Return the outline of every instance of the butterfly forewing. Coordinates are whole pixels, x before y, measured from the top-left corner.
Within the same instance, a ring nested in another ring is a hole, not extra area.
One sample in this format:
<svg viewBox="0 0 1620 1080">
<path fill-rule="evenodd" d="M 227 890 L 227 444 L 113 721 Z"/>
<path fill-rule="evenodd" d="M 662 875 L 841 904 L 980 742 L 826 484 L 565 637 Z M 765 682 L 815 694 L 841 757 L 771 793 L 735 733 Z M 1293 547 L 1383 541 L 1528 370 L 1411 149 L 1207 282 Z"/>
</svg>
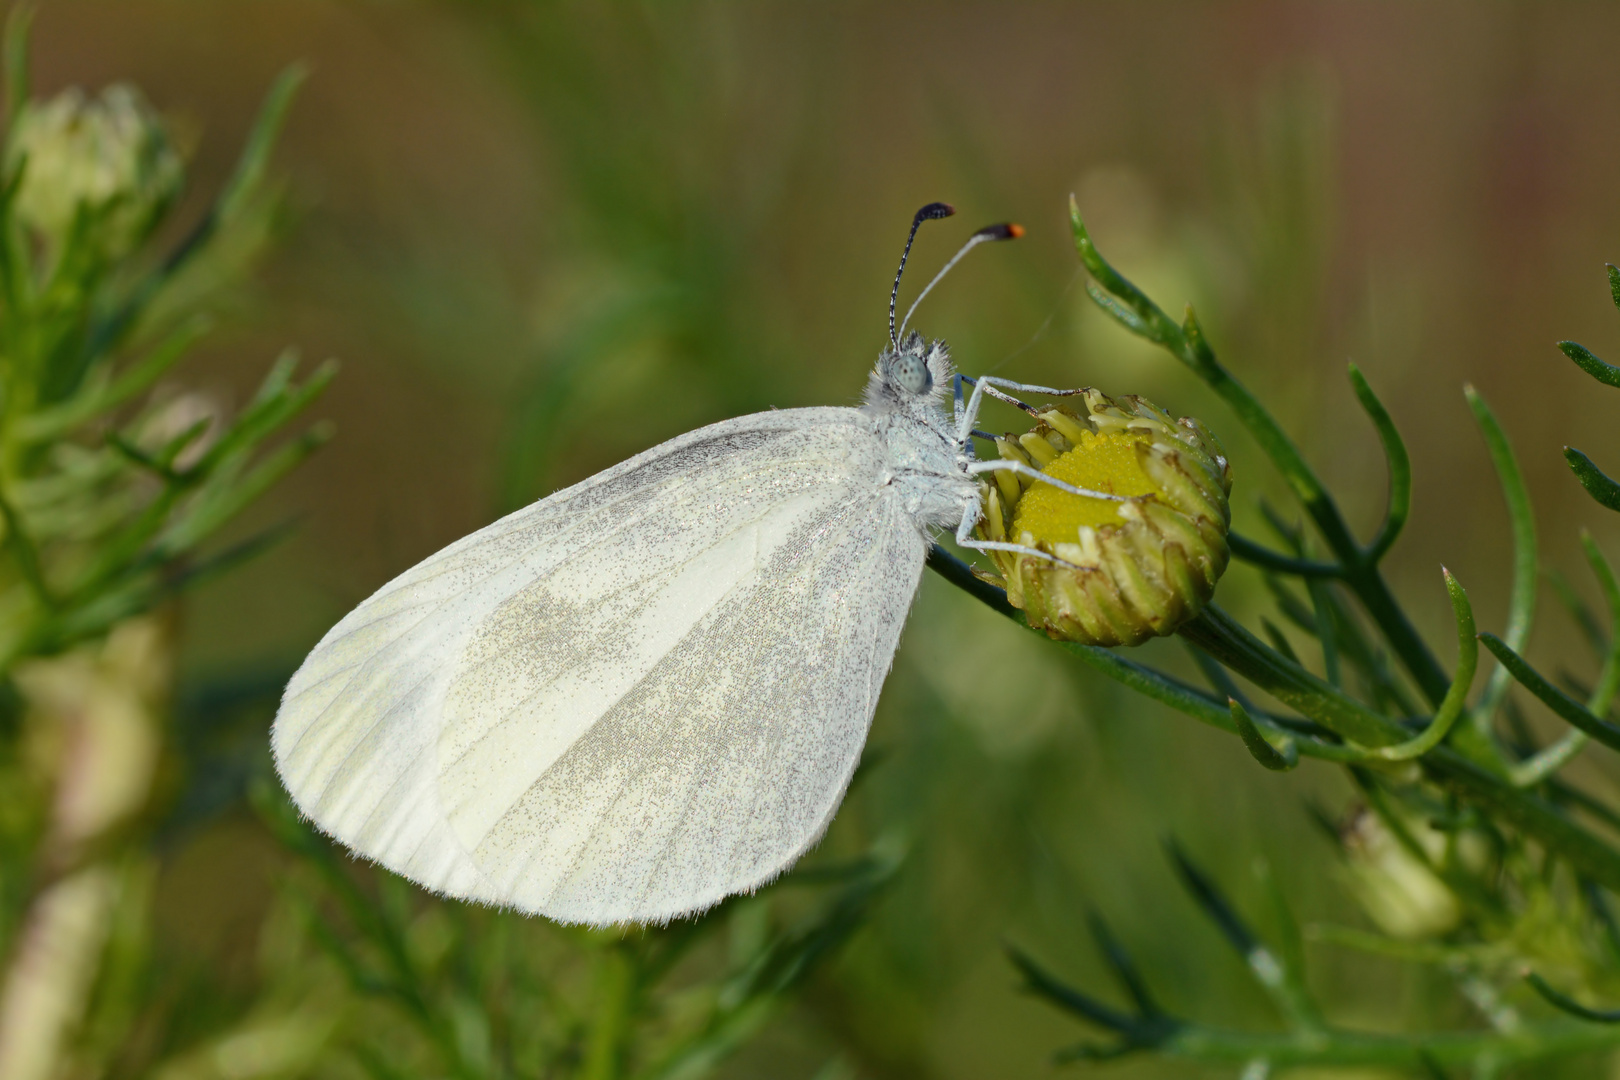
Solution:
<svg viewBox="0 0 1620 1080">
<path fill-rule="evenodd" d="M 296 801 L 321 827 L 372 858 L 433 888 L 581 923 L 665 920 L 769 880 L 821 835 L 849 781 L 923 563 L 924 538 L 884 481 L 884 450 L 870 418 L 854 409 L 803 409 L 747 416 L 687 434 L 497 522 L 401 575 L 337 624 L 289 685 L 274 734 L 278 766 Z"/>
</svg>

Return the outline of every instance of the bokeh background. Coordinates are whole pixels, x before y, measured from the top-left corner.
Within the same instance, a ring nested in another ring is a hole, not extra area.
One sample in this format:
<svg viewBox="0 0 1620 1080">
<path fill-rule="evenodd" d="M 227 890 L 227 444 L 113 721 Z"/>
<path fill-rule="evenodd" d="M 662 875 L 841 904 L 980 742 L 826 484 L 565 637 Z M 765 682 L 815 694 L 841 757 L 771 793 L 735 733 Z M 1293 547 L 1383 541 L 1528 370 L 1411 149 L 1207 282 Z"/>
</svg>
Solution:
<svg viewBox="0 0 1620 1080">
<path fill-rule="evenodd" d="M 855 403 L 884 335 L 887 289 L 912 210 L 928 200 L 953 201 L 961 216 L 920 233 L 912 291 L 980 223 L 1019 220 L 1027 238 L 976 252 L 919 312 L 924 332 L 948 339 L 964 371 L 1146 395 L 1228 437 L 1239 528 L 1258 533 L 1257 498 L 1287 499 L 1227 413 L 1169 359 L 1128 338 L 1088 304 L 1066 228 L 1066 197 L 1074 191 L 1105 254 L 1173 311 L 1193 300 L 1224 360 L 1284 418 L 1366 535 L 1383 507 L 1383 459 L 1343 376 L 1353 358 L 1388 403 L 1414 455 L 1417 508 L 1390 571 L 1433 641 L 1449 642 L 1441 562 L 1469 585 L 1483 628 L 1500 627 L 1507 597 L 1507 519 L 1460 387 L 1472 381 L 1500 413 L 1532 485 L 1548 564 L 1586 587 L 1575 535 L 1589 525 L 1612 554 L 1620 539 L 1562 465 L 1565 442 L 1612 467 L 1620 458 L 1615 406 L 1552 347 L 1562 337 L 1620 353 L 1602 263 L 1620 259 L 1620 82 L 1613 78 L 1620 10 L 1607 5 L 1502 3 L 782 4 L 57 0 L 41 8 L 34 37 L 36 91 L 130 79 L 192 136 L 197 203 L 222 180 L 267 84 L 292 60 L 312 67 L 276 158 L 292 211 L 266 272 L 187 376 L 238 402 L 284 344 L 345 366 L 318 410 L 338 423 L 338 439 L 270 497 L 242 531 L 296 518 L 296 535 L 250 567 L 195 594 L 184 609 L 181 695 L 204 702 L 213 687 L 275 683 L 334 620 L 396 572 L 508 510 L 699 424 L 769 407 Z M 725 1071 L 726 1076 L 1019 1077 L 1048 1075 L 1051 1054 L 1084 1032 L 1020 991 L 1002 947 L 1012 941 L 1072 980 L 1100 985 L 1102 966 L 1083 928 L 1088 908 L 1104 912 L 1172 1008 L 1235 1025 L 1274 1023 L 1253 985 L 1173 881 L 1161 841 L 1174 835 L 1264 924 L 1251 864 L 1267 859 L 1302 921 L 1359 922 L 1308 806 L 1339 813 L 1351 796 L 1338 774 L 1311 765 L 1284 777 L 1258 770 L 1238 742 L 1105 684 L 929 575 L 871 733 L 884 756 L 838 818 L 828 845 L 898 834 L 910 857 L 868 924 Z M 217 722 L 187 816 L 166 834 L 156 908 L 161 952 L 247 994 L 284 854 L 240 801 L 245 779 L 267 766 L 263 707 Z M 1464 1020 L 1419 972 L 1314 946 L 1311 975 L 1343 1020 L 1377 1026 Z M 1548 600 L 1531 654 L 1554 667 L 1575 633 Z M 1262 603 L 1260 582 L 1240 567 L 1221 585 L 1221 603 L 1245 613 Z M 1106 1066 L 1120 1077 L 1193 1076 L 1184 1068 L 1147 1061 Z M 1600 794 L 1616 794 L 1613 778 L 1587 766 L 1577 774 Z M 1180 647 L 1166 643 L 1153 658 L 1184 668 Z"/>
</svg>

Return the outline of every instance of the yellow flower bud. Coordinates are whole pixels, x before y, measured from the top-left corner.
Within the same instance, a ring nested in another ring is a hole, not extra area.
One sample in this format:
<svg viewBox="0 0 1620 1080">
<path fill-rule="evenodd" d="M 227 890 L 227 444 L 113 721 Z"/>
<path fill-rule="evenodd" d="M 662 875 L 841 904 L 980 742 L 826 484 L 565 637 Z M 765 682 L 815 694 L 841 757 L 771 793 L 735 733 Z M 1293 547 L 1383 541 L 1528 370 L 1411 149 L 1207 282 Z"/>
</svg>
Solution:
<svg viewBox="0 0 1620 1080">
<path fill-rule="evenodd" d="M 1026 476 L 995 472 L 980 484 L 986 510 L 978 528 L 979 538 L 1015 543 L 1050 556 L 1008 551 L 990 551 L 1013 605 L 1024 610 L 1030 623 L 1056 637 L 1099 645 L 1134 645 L 1152 636 L 1168 634 L 1197 614 L 1208 600 L 1228 562 L 1230 468 L 1218 441 L 1200 422 L 1185 417 L 1178 421 L 1146 400 L 1132 396 L 1113 399 L 1092 388 L 1080 393 L 1085 413 L 1061 405 L 1040 413 L 1032 431 L 995 441 L 1001 458 L 1023 462 L 1072 487 L 1124 497 L 1123 501 L 1080 495 Z"/>
<path fill-rule="evenodd" d="M 24 168 L 13 206 L 17 220 L 54 253 L 67 242 L 81 213 L 91 233 L 83 239 L 109 260 L 126 255 L 144 239 L 157 218 L 179 193 L 183 167 L 162 120 L 134 87 L 116 83 L 91 100 L 74 87 L 43 103 L 30 102 L 20 113 L 7 145 L 7 169 Z"/>
</svg>

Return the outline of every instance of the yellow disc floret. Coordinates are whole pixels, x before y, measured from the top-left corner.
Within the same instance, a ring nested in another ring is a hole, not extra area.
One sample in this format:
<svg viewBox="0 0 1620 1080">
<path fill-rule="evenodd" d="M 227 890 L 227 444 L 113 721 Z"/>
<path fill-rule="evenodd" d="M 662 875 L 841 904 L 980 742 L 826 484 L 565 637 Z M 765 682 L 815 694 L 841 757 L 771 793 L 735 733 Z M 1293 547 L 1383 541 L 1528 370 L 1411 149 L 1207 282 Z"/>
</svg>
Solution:
<svg viewBox="0 0 1620 1080">
<path fill-rule="evenodd" d="M 1083 430 L 1078 445 L 1057 457 L 1040 471 L 1077 488 L 1124 496 L 1162 495 L 1160 487 L 1143 471 L 1138 459 L 1138 444 L 1151 441 L 1148 433 L 1137 431 L 1096 434 Z M 1012 520 L 1012 535 L 1029 532 L 1038 543 L 1074 543 L 1081 526 L 1099 527 L 1124 524 L 1119 502 L 1079 496 L 1048 484 L 1036 482 L 1019 498 Z"/>
</svg>

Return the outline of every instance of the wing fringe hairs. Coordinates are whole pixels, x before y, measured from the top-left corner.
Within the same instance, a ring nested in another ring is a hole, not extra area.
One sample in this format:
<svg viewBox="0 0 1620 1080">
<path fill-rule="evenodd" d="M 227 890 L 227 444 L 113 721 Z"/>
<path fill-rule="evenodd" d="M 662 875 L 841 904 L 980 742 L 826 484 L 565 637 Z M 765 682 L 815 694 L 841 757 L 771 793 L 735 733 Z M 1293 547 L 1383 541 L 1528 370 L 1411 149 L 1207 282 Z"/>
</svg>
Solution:
<svg viewBox="0 0 1620 1080">
<path fill-rule="evenodd" d="M 370 859 L 435 891 L 580 924 L 663 923 L 766 884 L 820 839 L 839 805 L 860 752 L 927 554 L 924 534 L 881 475 L 885 467 L 884 418 L 874 410 L 811 407 L 747 416 L 690 432 L 525 508 L 452 545 L 386 584 L 329 632 L 289 683 L 272 737 L 277 769 L 296 804 L 318 827 Z"/>
</svg>

